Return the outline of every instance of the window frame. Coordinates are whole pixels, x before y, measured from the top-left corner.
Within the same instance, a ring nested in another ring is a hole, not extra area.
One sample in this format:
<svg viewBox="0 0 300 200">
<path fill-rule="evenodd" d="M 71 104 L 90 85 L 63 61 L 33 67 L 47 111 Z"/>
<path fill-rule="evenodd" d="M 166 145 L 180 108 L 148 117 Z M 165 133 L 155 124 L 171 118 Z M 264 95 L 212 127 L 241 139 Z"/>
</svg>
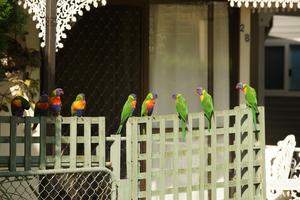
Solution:
<svg viewBox="0 0 300 200">
<path fill-rule="evenodd" d="M 290 62 L 289 58 L 290 56 L 290 46 L 293 45 L 300 45 L 300 42 L 290 40 L 282 39 L 275 39 L 271 38 L 273 39 L 267 39 L 265 42 L 264 48 L 265 47 L 274 47 L 278 46 L 280 47 L 284 47 L 284 70 L 283 81 L 284 81 L 283 85 L 283 89 L 268 89 L 264 88 L 265 94 L 265 96 L 287 96 L 300 97 L 300 90 L 298 91 L 293 91 L 289 90 L 289 72 Z M 265 72 L 265 65 L 264 63 L 264 69 L 263 69 Z"/>
</svg>

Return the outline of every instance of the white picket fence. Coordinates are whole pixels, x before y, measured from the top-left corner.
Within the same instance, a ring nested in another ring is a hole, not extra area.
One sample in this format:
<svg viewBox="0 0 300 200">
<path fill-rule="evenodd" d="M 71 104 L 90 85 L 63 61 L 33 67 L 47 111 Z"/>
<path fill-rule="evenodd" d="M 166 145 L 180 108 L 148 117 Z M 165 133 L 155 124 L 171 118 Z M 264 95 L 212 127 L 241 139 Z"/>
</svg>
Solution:
<svg viewBox="0 0 300 200">
<path fill-rule="evenodd" d="M 217 111 L 210 132 L 205 128 L 205 120 L 202 112 L 189 114 L 189 120 L 186 140 L 182 141 L 179 123 L 177 115 L 163 115 L 148 117 L 134 117 L 129 119 L 126 128 L 126 139 L 119 135 L 105 136 L 105 117 L 82 117 L 34 118 L 0 117 L 0 123 L 2 127 L 7 125 L 6 131 L 0 134 L 0 149 L 7 149 L 6 154 L 0 154 L 0 165 L 1 169 L 0 176 L 4 180 L 19 180 L 20 174 L 23 178 L 27 174 L 38 176 L 37 168 L 46 174 L 48 169 L 53 169 L 51 173 L 66 171 L 76 178 L 76 168 L 83 168 L 87 171 L 101 170 L 107 166 L 107 162 L 111 163 L 111 181 L 107 182 L 108 193 L 112 191 L 111 195 L 107 195 L 107 199 L 114 197 L 121 200 L 140 200 L 144 199 L 151 200 L 203 200 L 242 199 L 257 200 L 266 199 L 265 188 L 264 152 L 265 146 L 264 107 L 259 108 L 257 131 L 253 131 L 252 115 L 249 109 L 245 107 L 237 107 L 233 110 Z M 120 179 L 121 163 L 121 142 L 126 142 L 126 157 L 127 179 Z M 40 123 L 41 131 L 40 137 L 32 135 L 31 127 L 32 123 Z M 38 145 L 38 155 L 32 155 L 32 145 Z M 5 184 L 0 185 L 0 193 L 5 195 Z M 110 160 L 106 158 L 106 148 L 109 148 Z M 23 148 L 23 154 L 19 154 L 18 148 Z M 110 142 L 114 143 L 109 147 L 105 145 Z M 60 177 L 58 174 L 52 177 Z M 97 190 L 93 194 L 98 195 Z"/>
<path fill-rule="evenodd" d="M 200 200 L 211 199 L 215 200 L 228 199 L 258 199 L 256 200 L 266 199 L 265 186 L 264 154 L 265 146 L 264 108 L 260 106 L 258 120 L 257 131 L 253 130 L 252 114 L 248 108 L 237 107 L 233 110 L 223 111 L 217 111 L 215 114 L 216 121 L 212 123 L 212 128 L 210 132 L 205 128 L 205 121 L 203 113 L 195 113 L 189 114 L 187 137 L 185 142 L 182 140 L 178 117 L 175 115 L 171 115 L 136 118 L 131 118 L 127 124 L 127 171 L 131 186 L 131 199 L 174 200 Z"/>
</svg>

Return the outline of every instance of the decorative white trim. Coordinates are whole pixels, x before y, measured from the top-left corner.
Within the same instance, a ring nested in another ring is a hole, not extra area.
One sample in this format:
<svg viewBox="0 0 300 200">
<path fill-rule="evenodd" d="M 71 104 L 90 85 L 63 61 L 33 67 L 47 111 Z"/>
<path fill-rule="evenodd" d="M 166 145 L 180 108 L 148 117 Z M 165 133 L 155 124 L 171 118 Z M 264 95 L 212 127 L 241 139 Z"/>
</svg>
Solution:
<svg viewBox="0 0 300 200">
<path fill-rule="evenodd" d="M 278 8 L 280 7 L 285 8 L 289 7 L 290 8 L 294 8 L 292 7 L 297 6 L 298 9 L 300 9 L 300 0 L 227 0 L 230 2 L 230 6 L 232 7 L 236 6 L 239 7 L 243 6 L 247 7 L 251 7 L 255 8 L 259 7 L 263 8 L 265 7 L 269 8 L 274 7 Z"/>
<path fill-rule="evenodd" d="M 91 8 L 91 6 L 98 7 L 99 3 L 103 6 L 107 5 L 106 4 L 106 0 L 57 0 L 57 6 L 56 29 L 56 52 L 59 48 L 63 48 L 63 45 L 61 41 L 62 38 L 66 38 L 67 36 L 65 32 L 66 29 L 69 30 L 71 29 L 71 23 L 76 21 L 76 14 L 82 16 L 84 10 L 89 11 Z M 36 28 L 40 30 L 39 38 L 42 38 L 41 47 L 45 47 L 45 42 L 46 20 L 46 0 L 19 0 L 18 3 L 19 5 L 23 4 L 23 9 L 28 9 L 28 13 L 33 15 L 33 21 L 37 21 Z"/>
</svg>

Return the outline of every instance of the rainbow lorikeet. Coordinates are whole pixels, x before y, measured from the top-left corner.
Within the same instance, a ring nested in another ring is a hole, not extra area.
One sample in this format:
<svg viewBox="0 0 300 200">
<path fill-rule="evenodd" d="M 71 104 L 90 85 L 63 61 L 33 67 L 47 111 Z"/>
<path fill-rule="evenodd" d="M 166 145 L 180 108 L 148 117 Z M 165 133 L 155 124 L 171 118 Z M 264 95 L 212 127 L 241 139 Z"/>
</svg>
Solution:
<svg viewBox="0 0 300 200">
<path fill-rule="evenodd" d="M 122 130 L 123 125 L 124 125 L 129 117 L 131 117 L 133 113 L 136 108 L 136 99 L 137 99 L 135 94 L 130 94 L 127 99 L 127 100 L 124 105 L 122 110 L 121 117 L 121 121 L 119 127 L 117 131 L 117 134 L 120 134 Z"/>
<path fill-rule="evenodd" d="M 141 110 L 141 116 L 151 116 L 153 112 L 155 104 L 155 101 L 158 97 L 158 95 L 150 92 L 149 94 L 148 92 L 148 94 L 143 102 Z"/>
<path fill-rule="evenodd" d="M 24 110 L 28 110 L 30 108 L 30 104 L 24 97 L 20 96 L 18 96 L 14 97 L 11 101 L 11 112 L 13 116 L 23 117 L 24 111 Z"/>
<path fill-rule="evenodd" d="M 48 116 L 49 100 L 49 96 L 47 94 L 43 94 L 42 96 L 41 94 L 39 101 L 35 104 L 34 115 L 36 117 L 44 116 Z M 32 128 L 32 130 L 35 130 L 38 124 L 34 124 Z"/>
<path fill-rule="evenodd" d="M 251 109 L 253 118 L 253 122 L 255 130 L 257 130 L 256 124 L 257 122 L 256 118 L 257 114 L 259 114 L 257 106 L 257 102 L 256 93 L 255 89 L 248 85 L 249 84 L 244 84 L 240 82 L 241 83 L 237 83 L 236 88 L 237 89 L 241 90 L 245 95 L 246 105 Z"/>
<path fill-rule="evenodd" d="M 175 99 L 176 111 L 180 120 L 181 124 L 182 134 L 183 140 L 185 140 L 186 134 L 187 125 L 188 121 L 188 106 L 186 101 L 182 94 L 174 94 L 173 93 L 172 98 Z"/>
<path fill-rule="evenodd" d="M 64 93 L 63 89 L 59 88 L 57 88 L 51 92 L 49 102 L 49 109 L 51 116 L 56 116 L 60 115 L 61 108 L 62 106 L 61 97 Z"/>
<path fill-rule="evenodd" d="M 84 111 L 86 106 L 85 94 L 81 93 L 77 95 L 75 101 L 74 100 L 71 106 L 71 116 L 75 116 L 79 117 L 83 116 Z"/>
<path fill-rule="evenodd" d="M 200 104 L 204 112 L 204 115 L 208 122 L 208 131 L 210 131 L 211 127 L 211 121 L 213 114 L 214 116 L 214 111 L 213 100 L 211 96 L 205 89 L 201 88 L 197 88 L 196 91 L 197 94 L 200 95 Z"/>
</svg>

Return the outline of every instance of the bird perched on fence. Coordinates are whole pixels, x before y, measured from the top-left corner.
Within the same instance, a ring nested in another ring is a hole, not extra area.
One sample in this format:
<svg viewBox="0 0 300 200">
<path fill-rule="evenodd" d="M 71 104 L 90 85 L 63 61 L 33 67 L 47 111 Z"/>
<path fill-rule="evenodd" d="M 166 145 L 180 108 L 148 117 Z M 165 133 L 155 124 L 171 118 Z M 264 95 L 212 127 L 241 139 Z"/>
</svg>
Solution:
<svg viewBox="0 0 300 200">
<path fill-rule="evenodd" d="M 256 118 L 257 114 L 259 114 L 257 106 L 257 102 L 256 93 L 255 89 L 250 86 L 249 85 L 244 83 L 244 84 L 240 82 L 241 83 L 237 83 L 236 88 L 237 89 L 241 90 L 245 95 L 246 105 L 250 108 L 252 112 L 253 122 L 255 130 L 257 130 L 256 124 L 257 122 Z"/>
<path fill-rule="evenodd" d="M 210 131 L 211 127 L 211 120 L 214 114 L 214 111 L 213 100 L 210 94 L 204 89 L 200 87 L 198 88 L 196 88 L 196 94 L 200 95 L 200 105 L 202 108 L 204 112 L 204 115 L 208 122 L 208 131 Z"/>
<path fill-rule="evenodd" d="M 141 116 L 151 116 L 153 112 L 155 104 L 155 101 L 158 97 L 158 95 L 154 93 L 150 93 L 152 92 L 148 93 L 148 94 L 143 102 L 141 110 Z"/>
<path fill-rule="evenodd" d="M 137 99 L 135 94 L 130 94 L 127 99 L 127 100 L 124 105 L 122 110 L 121 117 L 121 121 L 119 127 L 117 131 L 117 134 L 120 134 L 122 130 L 123 125 L 124 125 L 129 117 L 131 117 L 133 113 L 136 108 L 136 99 Z"/>
<path fill-rule="evenodd" d="M 48 116 L 49 102 L 49 96 L 47 94 L 43 94 L 42 96 L 41 94 L 39 101 L 35 104 L 34 115 L 36 117 L 44 116 Z M 32 128 L 32 130 L 35 130 L 38 124 L 34 124 Z"/>
<path fill-rule="evenodd" d="M 81 93 L 77 95 L 75 101 L 74 100 L 71 106 L 71 116 L 75 116 L 79 117 L 83 116 L 85 109 L 86 105 L 85 94 L 83 93 Z"/>
<path fill-rule="evenodd" d="M 24 97 L 20 96 L 18 96 L 14 97 L 11 101 L 11 112 L 13 116 L 23 117 L 24 111 L 24 110 L 28 110 L 30 108 L 30 104 L 29 101 L 27 101 Z"/>
<path fill-rule="evenodd" d="M 172 97 L 175 100 L 176 110 L 177 113 L 181 123 L 182 134 L 183 140 L 185 140 L 186 134 L 187 125 L 188 121 L 188 108 L 187 103 L 185 99 L 182 94 L 173 94 Z"/>
<path fill-rule="evenodd" d="M 62 106 L 61 97 L 64 93 L 63 89 L 59 88 L 57 88 L 53 90 L 50 95 L 49 102 L 49 107 L 50 115 L 52 116 L 56 116 L 60 115 L 61 108 Z"/>
</svg>

